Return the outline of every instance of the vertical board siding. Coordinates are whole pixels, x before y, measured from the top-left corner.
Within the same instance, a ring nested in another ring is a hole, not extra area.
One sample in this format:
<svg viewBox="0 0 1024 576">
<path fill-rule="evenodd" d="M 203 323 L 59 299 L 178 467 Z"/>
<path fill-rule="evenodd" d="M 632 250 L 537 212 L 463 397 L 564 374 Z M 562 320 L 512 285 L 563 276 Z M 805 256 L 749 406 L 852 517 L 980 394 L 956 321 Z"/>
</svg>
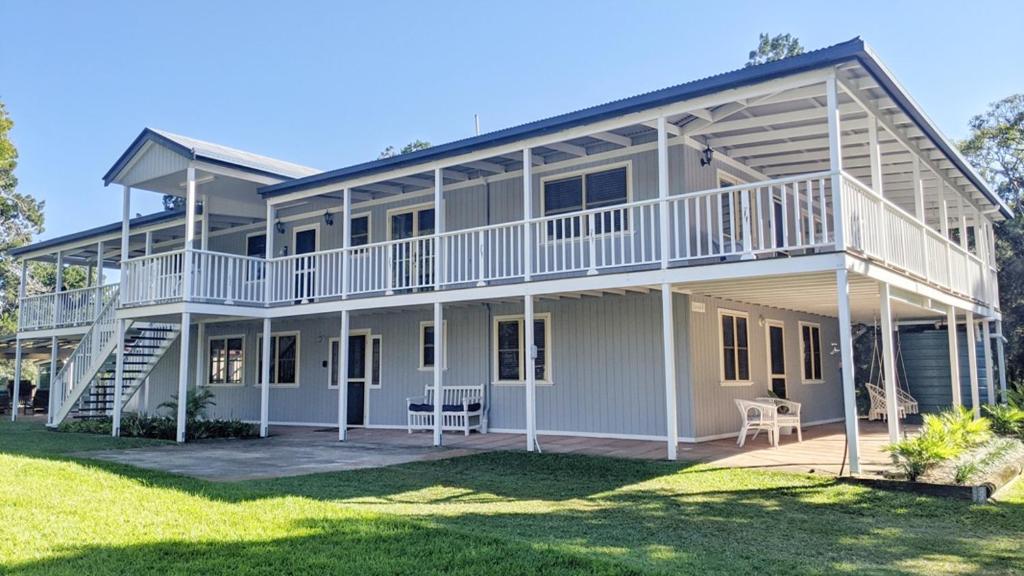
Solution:
<svg viewBox="0 0 1024 576">
<path fill-rule="evenodd" d="M 538 385 L 537 403 L 538 427 L 543 430 L 574 432 L 658 436 L 665 435 L 660 293 L 536 302 L 536 312 L 552 315 L 552 385 Z M 449 385 L 486 385 L 490 402 L 489 425 L 493 428 L 520 430 L 524 427 L 524 386 L 491 384 L 493 316 L 522 314 L 522 305 L 506 304 L 446 305 L 448 355 L 445 383 Z M 429 308 L 396 312 L 357 314 L 352 316 L 352 330 L 366 329 L 383 337 L 382 387 L 369 390 L 369 424 L 402 427 L 406 421 L 406 397 L 421 395 L 432 380 L 431 370 L 419 370 L 419 322 L 431 319 Z M 311 319 L 273 321 L 273 332 L 300 330 L 300 386 L 293 388 L 273 387 L 270 399 L 271 421 L 326 424 L 336 422 L 337 390 L 328 388 L 328 341 L 337 335 L 340 321 L 336 316 Z M 262 327 L 258 320 L 207 324 L 207 336 L 242 334 L 246 337 L 244 386 L 212 386 L 217 402 L 210 416 L 256 420 L 259 415 L 259 397 L 256 343 Z M 150 407 L 155 406 L 176 392 L 178 349 L 175 345 L 159 363 L 151 378 Z M 684 354 L 687 338 L 677 330 L 677 348 Z M 682 414 L 689 414 L 687 395 L 680 391 Z M 679 357 L 679 374 L 686 374 L 688 359 Z M 677 310 L 682 310 L 684 298 L 677 295 Z M 189 373 L 190 385 L 194 385 L 194 367 Z M 198 342 L 192 349 L 193 363 Z M 676 319 L 686 321 L 679 311 Z M 682 421 L 684 431 L 690 423 Z"/>
<path fill-rule="evenodd" d="M 724 301 L 693 295 L 690 301 L 704 304 L 705 312 L 690 312 L 690 321 L 692 369 L 690 374 L 696 439 L 736 433 L 741 426 L 741 417 L 733 399 L 752 399 L 767 395 L 768 379 L 766 328 L 759 325 L 759 319 L 783 321 L 785 327 L 785 351 L 787 394 L 790 399 L 802 403 L 801 414 L 803 422 L 831 420 L 842 416 L 842 395 L 838 355 L 831 355 L 832 343 L 838 342 L 838 328 L 836 319 Z M 722 386 L 720 367 L 721 362 L 719 312 L 720 308 L 749 313 L 748 338 L 751 384 L 738 386 Z M 801 383 L 799 320 L 821 325 L 822 371 L 823 383 Z"/>
<path fill-rule="evenodd" d="M 902 358 L 897 360 L 899 376 L 903 379 L 901 384 L 908 386 L 911 394 L 919 403 L 921 412 L 939 412 L 952 406 L 952 394 L 950 378 L 948 337 L 945 329 L 916 331 L 901 331 L 898 352 Z M 964 406 L 972 408 L 969 372 L 968 348 L 966 344 L 966 331 L 962 329 L 958 331 L 958 342 L 961 394 Z M 980 398 L 983 404 L 988 400 L 983 344 L 980 340 L 976 346 Z"/>
</svg>

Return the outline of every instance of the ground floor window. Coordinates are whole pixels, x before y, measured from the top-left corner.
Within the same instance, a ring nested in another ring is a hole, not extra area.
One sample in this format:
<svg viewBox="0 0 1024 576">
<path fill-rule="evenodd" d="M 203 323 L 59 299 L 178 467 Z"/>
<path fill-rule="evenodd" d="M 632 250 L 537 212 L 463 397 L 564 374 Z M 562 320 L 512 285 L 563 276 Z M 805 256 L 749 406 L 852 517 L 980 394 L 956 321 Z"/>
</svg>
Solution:
<svg viewBox="0 0 1024 576">
<path fill-rule="evenodd" d="M 721 309 L 719 313 L 720 324 L 721 364 L 722 368 L 721 373 L 722 383 L 728 385 L 750 384 L 749 344 L 748 339 L 748 315 L 744 313 Z"/>
<path fill-rule="evenodd" d="M 273 334 L 271 338 L 270 359 L 270 385 L 298 385 L 299 367 L 298 363 L 299 353 L 299 332 L 294 332 Z M 263 344 L 262 335 L 259 339 L 258 358 L 258 376 L 262 378 Z"/>
<path fill-rule="evenodd" d="M 800 322 L 801 338 L 802 370 L 802 380 L 805 382 L 817 382 L 822 380 L 820 326 L 816 324 Z"/>
<path fill-rule="evenodd" d="M 208 378 L 207 383 L 211 385 L 225 385 L 229 384 L 238 385 L 243 384 L 244 368 L 244 336 L 223 336 L 209 337 L 207 345 L 207 370 Z"/>
<path fill-rule="evenodd" d="M 433 369 L 435 362 L 435 334 L 433 321 L 425 321 L 420 323 L 419 336 L 419 368 L 422 370 L 429 370 Z M 447 345 L 444 349 L 445 358 L 443 365 L 443 369 L 447 369 Z M 447 320 L 444 324 L 445 339 L 443 343 L 447 343 Z"/>
<path fill-rule="evenodd" d="M 520 316 L 499 316 L 494 319 L 493 353 L 494 361 L 494 381 L 500 383 L 521 383 L 525 380 L 526 366 L 524 318 Z M 540 383 L 551 383 L 551 365 L 550 357 L 551 343 L 551 323 L 549 314 L 535 314 L 534 319 L 534 345 L 536 349 L 535 360 L 535 380 Z"/>
</svg>

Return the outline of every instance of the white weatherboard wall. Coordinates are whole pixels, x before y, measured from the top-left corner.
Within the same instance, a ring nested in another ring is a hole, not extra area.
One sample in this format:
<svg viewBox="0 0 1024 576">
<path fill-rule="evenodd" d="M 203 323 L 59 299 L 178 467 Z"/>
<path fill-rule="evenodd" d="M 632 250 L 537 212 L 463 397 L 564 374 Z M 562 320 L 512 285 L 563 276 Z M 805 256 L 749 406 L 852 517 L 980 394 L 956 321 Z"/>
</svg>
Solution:
<svg viewBox="0 0 1024 576">
<path fill-rule="evenodd" d="M 582 434 L 656 437 L 665 435 L 660 295 L 655 293 L 644 295 L 610 295 L 597 298 L 538 300 L 535 312 L 550 315 L 553 384 L 537 388 L 537 414 L 539 430 Z M 805 422 L 837 419 L 842 413 L 836 360 L 827 354 L 837 337 L 834 319 L 676 294 L 676 321 L 679 429 L 681 437 L 688 440 L 737 432 L 740 418 L 732 399 L 763 396 L 768 385 L 764 328 L 758 325 L 758 316 L 785 321 L 789 397 L 803 403 Z M 468 303 L 445 306 L 448 340 L 446 385 L 488 385 L 491 429 L 522 430 L 525 424 L 524 388 L 520 385 L 492 384 L 493 316 L 522 314 L 521 305 Z M 369 390 L 368 424 L 378 426 L 405 426 L 407 397 L 420 395 L 432 381 L 432 372 L 419 369 L 419 323 L 432 319 L 429 308 L 402 311 L 353 314 L 352 330 L 368 329 L 382 338 L 382 387 Z M 338 334 L 339 317 L 274 321 L 273 332 L 300 330 L 300 386 L 271 388 L 270 421 L 329 425 L 336 421 L 337 390 L 328 388 L 328 342 Z M 256 345 L 260 324 L 257 320 L 208 324 L 207 335 L 245 335 L 245 385 L 213 387 L 217 404 L 210 415 L 248 420 L 259 418 L 259 396 Z M 750 362 L 754 384 L 747 387 L 723 387 L 719 381 L 720 358 L 717 307 L 750 312 Z M 799 320 L 821 323 L 824 383 L 800 383 Z M 175 345 L 152 374 L 150 407 L 167 399 L 175 390 L 178 351 Z M 691 312 L 691 302 L 705 303 L 705 313 Z"/>
<path fill-rule="evenodd" d="M 838 322 L 832 318 L 693 296 L 692 302 L 704 305 L 704 312 L 690 311 L 692 369 L 691 373 L 693 422 L 697 439 L 737 433 L 741 423 L 741 416 L 734 403 L 735 398 L 752 399 L 767 395 L 768 379 L 766 328 L 759 323 L 759 319 L 783 321 L 785 328 L 785 359 L 787 374 L 787 397 L 802 404 L 801 415 L 803 423 L 839 419 L 843 415 L 841 382 L 839 376 L 839 355 L 831 355 L 832 343 L 838 343 Z M 748 386 L 723 386 L 721 382 L 721 364 L 719 308 L 749 313 L 748 332 L 749 358 L 752 384 Z M 823 381 L 819 383 L 801 383 L 800 320 L 818 324 L 821 328 L 822 370 Z"/>
</svg>

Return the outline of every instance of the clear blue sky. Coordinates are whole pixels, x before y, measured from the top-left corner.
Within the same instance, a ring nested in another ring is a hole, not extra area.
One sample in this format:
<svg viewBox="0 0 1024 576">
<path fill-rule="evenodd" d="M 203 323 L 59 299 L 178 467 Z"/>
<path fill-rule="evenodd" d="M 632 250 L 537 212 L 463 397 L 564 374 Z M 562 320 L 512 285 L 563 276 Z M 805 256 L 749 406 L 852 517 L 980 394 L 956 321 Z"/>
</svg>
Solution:
<svg viewBox="0 0 1024 576">
<path fill-rule="evenodd" d="M 480 113 L 484 132 L 738 68 L 761 32 L 796 34 L 808 50 L 863 36 L 948 137 L 964 137 L 968 119 L 991 102 L 1024 89 L 1020 26 L 1024 19 L 1023 2 L 766 2 L 418 2 L 253 2 L 201 1 L 151 2 L 0 0 L 0 95 L 17 125 L 12 134 L 20 153 L 20 189 L 46 199 L 46 238 L 120 219 L 120 192 L 102 187 L 101 176 L 145 125 L 326 169 L 372 159 L 388 144 L 399 146 L 417 138 L 439 143 L 473 134 L 473 113 Z M 138 192 L 135 209 L 156 210 L 160 198 Z"/>
</svg>

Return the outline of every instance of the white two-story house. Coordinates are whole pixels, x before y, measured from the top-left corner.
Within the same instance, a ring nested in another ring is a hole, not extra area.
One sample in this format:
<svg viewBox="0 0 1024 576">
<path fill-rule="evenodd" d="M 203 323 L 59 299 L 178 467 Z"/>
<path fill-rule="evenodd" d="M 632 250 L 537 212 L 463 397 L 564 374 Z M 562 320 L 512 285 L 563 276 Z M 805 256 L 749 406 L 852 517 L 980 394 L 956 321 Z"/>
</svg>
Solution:
<svg viewBox="0 0 1024 576">
<path fill-rule="evenodd" d="M 973 341 L 983 335 L 987 386 L 1002 359 L 992 224 L 1012 215 L 860 39 L 411 153 L 324 172 L 156 130 L 145 129 L 103 177 L 123 195 L 122 222 L 18 248 L 15 257 L 100 269 L 95 287 L 30 296 L 21 298 L 18 349 L 32 340 L 52 346 L 51 426 L 72 417 L 112 417 L 116 435 L 122 409 L 146 410 L 193 387 L 210 387 L 217 396 L 211 415 L 260 422 L 262 435 L 275 425 L 334 426 L 344 441 L 348 427 L 407 428 L 416 409 L 438 445 L 446 432 L 446 400 L 417 404 L 407 399 L 435 390 L 475 390 L 476 431 L 521 433 L 532 450 L 537 433 L 658 440 L 675 459 L 678 444 L 737 435 L 742 417 L 734 401 L 774 394 L 800 402 L 804 426 L 845 420 L 853 469 L 857 469 L 858 434 L 851 334 L 858 324 L 882 323 L 885 373 L 894 374 L 891 334 L 899 322 L 924 319 L 948 322 L 951 358 L 957 358 L 957 325 Z M 180 195 L 186 208 L 130 219 L 133 195 Z M 961 398 L 957 363 L 949 374 L 954 403 L 980 404 L 978 362 L 970 362 L 971 398 Z M 890 378 L 885 387 L 895 407 L 896 384 Z M 182 441 L 187 423 L 182 410 L 177 424 Z"/>
</svg>

